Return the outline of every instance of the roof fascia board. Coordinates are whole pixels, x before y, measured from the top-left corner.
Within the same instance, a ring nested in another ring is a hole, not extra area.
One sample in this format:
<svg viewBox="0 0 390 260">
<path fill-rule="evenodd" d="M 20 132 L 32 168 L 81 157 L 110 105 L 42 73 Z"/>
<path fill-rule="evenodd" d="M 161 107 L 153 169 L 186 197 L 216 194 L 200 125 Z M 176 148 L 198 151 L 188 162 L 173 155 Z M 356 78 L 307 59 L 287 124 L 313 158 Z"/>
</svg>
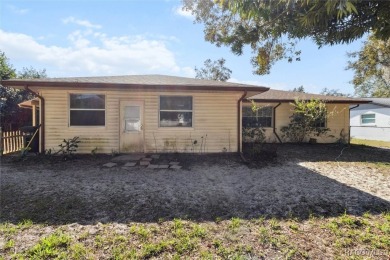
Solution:
<svg viewBox="0 0 390 260">
<path fill-rule="evenodd" d="M 322 100 L 326 103 L 346 104 L 362 104 L 371 103 L 371 101 L 355 100 Z M 243 102 L 251 102 L 251 100 L 253 100 L 255 102 L 269 103 L 272 102 L 276 103 L 277 102 L 286 103 L 290 103 L 295 101 L 294 99 L 288 100 L 271 99 L 251 99 Z M 308 100 L 310 99 L 306 99 L 304 100 Z"/>
<path fill-rule="evenodd" d="M 190 90 L 205 90 L 228 91 L 241 91 L 248 90 L 246 91 L 264 92 L 270 89 L 266 87 L 238 86 L 211 86 L 189 85 L 159 85 L 135 84 L 113 83 L 103 83 L 69 82 L 56 82 L 34 81 L 16 81 L 8 80 L 0 82 L 5 86 L 21 88 L 27 85 L 30 87 L 42 87 L 55 88 L 59 87 L 76 88 L 105 88 L 116 89 L 114 88 L 124 89 L 159 90 L 169 89 L 172 90 L 181 90 L 185 89 Z"/>
</svg>

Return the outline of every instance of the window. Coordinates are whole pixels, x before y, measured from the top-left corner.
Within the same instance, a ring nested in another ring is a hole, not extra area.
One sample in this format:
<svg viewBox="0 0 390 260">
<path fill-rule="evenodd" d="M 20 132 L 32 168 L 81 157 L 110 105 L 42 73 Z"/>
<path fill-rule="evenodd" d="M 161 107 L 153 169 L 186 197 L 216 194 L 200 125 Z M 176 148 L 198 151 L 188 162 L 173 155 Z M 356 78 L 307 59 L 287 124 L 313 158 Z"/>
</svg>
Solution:
<svg viewBox="0 0 390 260">
<path fill-rule="evenodd" d="M 124 109 L 125 113 L 124 118 L 125 116 L 125 131 L 129 132 L 140 131 L 141 129 L 140 107 L 141 106 L 126 106 Z"/>
<path fill-rule="evenodd" d="M 361 124 L 375 124 L 375 114 L 363 114 L 365 115 L 361 115 Z"/>
<path fill-rule="evenodd" d="M 242 117 L 242 121 L 243 127 L 272 127 L 272 117 L 273 111 L 272 107 L 268 106 L 267 107 L 263 107 L 257 110 L 258 111 L 253 111 L 251 107 L 243 107 Z"/>
<path fill-rule="evenodd" d="M 193 116 L 192 108 L 193 110 L 192 103 L 192 96 L 160 96 L 160 127 L 192 127 L 192 114 Z"/>
<path fill-rule="evenodd" d="M 105 126 L 105 95 L 89 94 L 70 94 L 70 126 Z"/>
<path fill-rule="evenodd" d="M 305 124 L 303 121 L 310 120 L 310 127 L 319 128 L 326 128 L 327 124 L 327 109 L 320 106 L 321 107 L 317 107 L 316 112 L 314 108 L 307 108 L 306 113 L 300 113 L 294 112 L 295 116 L 297 117 Z M 315 119 L 314 120 L 314 121 L 311 120 Z"/>
<path fill-rule="evenodd" d="M 326 126 L 326 118 L 325 116 L 319 119 L 314 122 L 314 127 L 319 128 L 325 128 Z"/>
</svg>

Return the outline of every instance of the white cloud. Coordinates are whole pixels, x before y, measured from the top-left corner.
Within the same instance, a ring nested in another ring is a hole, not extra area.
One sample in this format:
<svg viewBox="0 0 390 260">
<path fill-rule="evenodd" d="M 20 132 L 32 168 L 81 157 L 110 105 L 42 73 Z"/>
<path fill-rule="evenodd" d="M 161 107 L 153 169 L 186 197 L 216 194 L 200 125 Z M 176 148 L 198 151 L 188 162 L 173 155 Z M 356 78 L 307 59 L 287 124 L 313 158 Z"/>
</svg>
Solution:
<svg viewBox="0 0 390 260">
<path fill-rule="evenodd" d="M 66 24 L 72 23 L 75 24 L 88 28 L 95 29 L 100 29 L 103 27 L 100 25 L 91 23 L 91 22 L 87 20 L 83 20 L 77 19 L 74 17 L 70 16 L 62 20 L 63 23 Z"/>
<path fill-rule="evenodd" d="M 13 5 L 7 5 L 7 8 L 13 13 L 19 15 L 23 15 L 29 12 L 29 9 L 21 8 L 19 8 Z"/>
<path fill-rule="evenodd" d="M 183 74 L 183 76 L 191 78 L 195 78 L 196 72 L 195 74 L 195 70 L 191 67 L 183 67 L 181 70 Z"/>
<path fill-rule="evenodd" d="M 194 17 L 190 10 L 185 10 L 184 11 L 183 6 L 178 6 L 173 8 L 173 11 L 176 15 L 184 17 L 191 20 L 194 20 Z"/>
<path fill-rule="evenodd" d="M 20 33 L 7 32 L 0 29 L 0 49 L 4 51 L 13 64 L 18 63 L 30 64 L 35 67 L 42 67 L 46 68 L 49 76 L 53 77 L 76 76 L 111 75 L 142 74 L 166 74 L 188 76 L 193 76 L 193 70 L 188 67 L 181 67 L 178 65 L 173 52 L 167 48 L 166 40 L 156 39 L 140 35 L 132 36 L 109 36 L 104 33 L 95 32 L 89 28 L 85 31 L 77 30 L 68 35 L 69 46 L 50 45 L 41 43 L 29 35 Z"/>
</svg>

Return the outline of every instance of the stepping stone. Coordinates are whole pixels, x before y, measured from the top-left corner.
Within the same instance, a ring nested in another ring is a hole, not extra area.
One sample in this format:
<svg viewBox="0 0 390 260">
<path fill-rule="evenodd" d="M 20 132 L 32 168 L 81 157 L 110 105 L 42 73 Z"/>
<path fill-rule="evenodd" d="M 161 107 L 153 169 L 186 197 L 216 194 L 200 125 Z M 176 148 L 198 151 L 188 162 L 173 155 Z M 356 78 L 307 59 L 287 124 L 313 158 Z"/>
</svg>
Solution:
<svg viewBox="0 0 390 260">
<path fill-rule="evenodd" d="M 159 159 L 160 157 L 160 155 L 156 154 L 152 155 L 151 154 L 151 158 L 155 159 Z"/>
<path fill-rule="evenodd" d="M 117 163 L 109 162 L 111 163 L 107 163 L 102 166 L 104 167 L 111 168 L 117 166 Z"/>
<path fill-rule="evenodd" d="M 140 160 L 145 161 L 150 161 L 148 162 L 152 161 L 152 158 L 143 158 Z"/>
<path fill-rule="evenodd" d="M 161 169 L 165 169 L 169 168 L 169 165 L 157 165 L 160 167 L 157 167 Z"/>
<path fill-rule="evenodd" d="M 134 167 L 136 164 L 136 162 L 129 162 L 125 164 L 124 167 Z"/>
<path fill-rule="evenodd" d="M 150 161 L 147 161 L 141 160 L 140 163 L 141 166 L 145 166 L 150 165 Z"/>
<path fill-rule="evenodd" d="M 127 155 L 123 155 L 115 157 L 110 161 L 115 162 L 133 161 L 137 161 L 145 157 L 145 155 L 143 154 L 125 154 Z"/>
<path fill-rule="evenodd" d="M 157 165 L 149 164 L 147 168 L 158 169 L 159 167 L 159 165 Z"/>
<path fill-rule="evenodd" d="M 171 165 L 170 168 L 173 169 L 181 169 L 182 167 L 183 166 L 175 165 Z"/>
<path fill-rule="evenodd" d="M 180 162 L 169 162 L 169 165 L 179 165 Z"/>
</svg>

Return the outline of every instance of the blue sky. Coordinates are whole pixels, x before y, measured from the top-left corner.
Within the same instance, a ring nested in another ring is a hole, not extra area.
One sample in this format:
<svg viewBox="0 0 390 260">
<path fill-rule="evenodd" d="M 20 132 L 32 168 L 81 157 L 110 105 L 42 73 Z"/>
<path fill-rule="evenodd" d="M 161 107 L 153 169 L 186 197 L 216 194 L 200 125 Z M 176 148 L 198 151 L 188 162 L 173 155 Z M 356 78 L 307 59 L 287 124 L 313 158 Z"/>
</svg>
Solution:
<svg viewBox="0 0 390 260">
<path fill-rule="evenodd" d="M 302 50 L 301 62 L 280 61 L 273 67 L 270 74 L 263 76 L 253 75 L 250 60 L 250 50 L 241 56 L 234 56 L 227 47 L 219 47 L 204 41 L 203 24 L 194 24 L 193 19 L 189 14 L 181 10 L 181 2 L 172 0 L 139 1 L 67 0 L 69 1 L 2 0 L 0 4 L 0 50 L 4 51 L 17 71 L 30 66 L 40 69 L 45 68 L 49 77 L 143 74 L 162 74 L 189 77 L 194 77 L 194 67 L 201 67 L 206 59 L 216 60 L 223 57 L 227 60 L 226 65 L 233 71 L 231 81 L 266 86 L 277 89 L 287 90 L 303 85 L 308 92 L 319 93 L 323 88 L 338 89 L 345 93 L 353 93 L 353 87 L 349 82 L 352 78 L 354 72 L 345 70 L 348 58 L 345 53 L 360 50 L 364 38 L 349 45 L 338 45 L 319 49 L 309 40 L 299 41 L 298 48 Z"/>
</svg>

